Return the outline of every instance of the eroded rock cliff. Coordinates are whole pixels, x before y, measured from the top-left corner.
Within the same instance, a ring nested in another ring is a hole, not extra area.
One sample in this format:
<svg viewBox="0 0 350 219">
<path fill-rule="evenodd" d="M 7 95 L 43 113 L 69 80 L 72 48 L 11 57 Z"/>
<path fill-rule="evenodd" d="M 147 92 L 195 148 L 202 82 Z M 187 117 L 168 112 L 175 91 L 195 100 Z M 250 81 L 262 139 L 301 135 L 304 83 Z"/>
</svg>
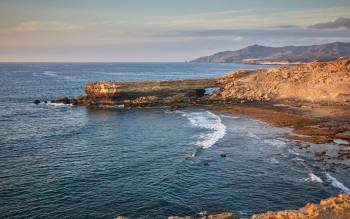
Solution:
<svg viewBox="0 0 350 219">
<path fill-rule="evenodd" d="M 306 64 L 263 70 L 246 71 L 242 70 L 235 71 L 225 76 L 219 81 L 222 86 L 220 92 L 212 95 L 211 99 L 226 100 L 238 100 L 243 102 L 248 101 L 271 101 L 282 102 L 288 100 L 323 103 L 335 103 L 342 104 L 350 102 L 350 59 L 339 59 L 334 61 L 324 62 L 314 62 Z"/>
<path fill-rule="evenodd" d="M 199 79 L 197 80 L 188 80 L 166 81 L 154 81 L 132 82 L 105 82 L 91 83 L 86 85 L 85 90 L 87 96 L 87 100 L 91 102 L 91 103 L 96 102 L 100 104 L 121 104 L 141 106 L 144 105 L 150 105 L 180 103 L 187 103 L 198 100 L 205 95 L 205 88 L 216 87 L 219 85 L 217 79 Z"/>
<path fill-rule="evenodd" d="M 100 82 L 87 84 L 85 88 L 86 96 L 77 97 L 67 102 L 74 104 L 89 105 L 118 105 L 123 104 L 129 106 L 168 106 L 174 104 L 212 103 L 259 102 L 282 102 L 286 101 L 307 102 L 321 104 L 350 104 L 350 59 L 340 59 L 327 62 L 315 62 L 292 66 L 281 67 L 272 69 L 252 70 L 238 70 L 220 78 L 191 80 L 161 81 L 123 82 Z M 206 93 L 206 88 L 220 88 L 219 90 L 211 94 Z"/>
</svg>

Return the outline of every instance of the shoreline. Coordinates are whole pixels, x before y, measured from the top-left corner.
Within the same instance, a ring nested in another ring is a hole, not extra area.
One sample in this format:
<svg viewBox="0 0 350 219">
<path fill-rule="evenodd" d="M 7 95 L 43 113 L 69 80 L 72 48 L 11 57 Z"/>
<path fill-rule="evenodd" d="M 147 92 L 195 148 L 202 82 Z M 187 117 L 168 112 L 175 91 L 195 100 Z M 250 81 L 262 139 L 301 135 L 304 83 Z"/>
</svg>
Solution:
<svg viewBox="0 0 350 219">
<path fill-rule="evenodd" d="M 183 108 L 199 108 L 236 115 L 242 115 L 268 123 L 278 127 L 288 127 L 293 131 L 281 137 L 303 143 L 296 149 L 301 152 L 310 154 L 316 162 L 332 162 L 328 168 L 335 168 L 350 169 L 350 109 L 350 68 L 350 59 L 348 60 L 338 60 L 327 62 L 315 62 L 307 64 L 263 70 L 239 70 L 219 78 L 196 80 L 136 82 L 112 82 L 87 84 L 85 88 L 86 96 L 81 96 L 71 99 L 65 97 L 52 102 L 57 103 L 80 105 L 93 108 L 102 106 L 129 107 L 155 107 L 168 108 L 172 111 Z M 295 214 L 300 216 L 294 218 L 302 218 L 297 211 L 285 211 L 280 218 L 289 218 Z M 332 144 L 332 153 L 321 146 L 324 144 Z M 219 88 L 215 92 L 207 94 L 207 89 Z M 332 209 L 328 209 L 324 214 L 330 216 Z M 350 215 L 350 203 L 345 208 Z M 234 218 L 233 217 L 222 217 L 203 217 L 206 218 Z M 272 218 L 269 216 L 253 217 L 251 218 Z M 193 218 L 191 217 L 172 217 L 177 218 Z"/>
</svg>

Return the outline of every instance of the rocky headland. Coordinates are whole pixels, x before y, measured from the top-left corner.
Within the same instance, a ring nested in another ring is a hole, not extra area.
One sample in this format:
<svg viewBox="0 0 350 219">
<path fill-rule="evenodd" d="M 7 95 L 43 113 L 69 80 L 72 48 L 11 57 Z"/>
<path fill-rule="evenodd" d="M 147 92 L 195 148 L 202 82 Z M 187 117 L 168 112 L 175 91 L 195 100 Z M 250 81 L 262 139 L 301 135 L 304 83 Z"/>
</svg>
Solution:
<svg viewBox="0 0 350 219">
<path fill-rule="evenodd" d="M 325 62 L 313 62 L 305 64 L 281 67 L 271 69 L 251 70 L 238 70 L 230 73 L 222 77 L 205 79 L 168 81 L 117 82 L 102 82 L 90 83 L 85 86 L 85 96 L 81 96 L 70 99 L 65 97 L 54 101 L 58 103 L 86 105 L 87 106 L 110 105 L 119 105 L 124 104 L 128 106 L 168 106 L 172 104 L 194 104 L 198 103 L 207 104 L 218 103 L 222 104 L 239 103 L 259 103 L 288 104 L 292 103 L 305 104 L 316 104 L 322 106 L 328 106 L 332 105 L 343 106 L 350 104 L 350 58 L 348 59 L 341 59 Z"/>
</svg>

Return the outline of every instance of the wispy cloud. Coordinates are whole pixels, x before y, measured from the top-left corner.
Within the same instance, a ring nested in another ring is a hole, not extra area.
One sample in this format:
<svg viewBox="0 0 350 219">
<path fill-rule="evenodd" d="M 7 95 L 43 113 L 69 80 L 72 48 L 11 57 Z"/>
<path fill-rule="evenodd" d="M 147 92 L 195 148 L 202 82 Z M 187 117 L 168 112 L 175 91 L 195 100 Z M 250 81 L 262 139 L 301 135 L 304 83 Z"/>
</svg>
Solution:
<svg viewBox="0 0 350 219">
<path fill-rule="evenodd" d="M 79 25 L 70 24 L 58 21 L 24 21 L 16 26 L 4 29 L 1 30 L 4 32 L 16 33 L 27 32 L 43 31 L 58 32 L 65 32 L 81 30 L 83 29 L 83 27 Z"/>
<path fill-rule="evenodd" d="M 343 17 L 349 15 L 350 7 L 334 7 L 332 8 L 324 8 L 279 12 L 267 10 L 260 11 L 252 10 L 231 10 L 207 13 L 198 13 L 190 14 L 179 17 L 174 17 L 166 19 L 153 23 L 163 27 L 165 26 L 175 28 L 242 28 L 246 29 L 253 28 L 276 27 L 290 28 L 291 27 L 302 26 L 306 27 L 312 24 L 322 21 L 335 19 L 339 17 Z"/>
<path fill-rule="evenodd" d="M 313 25 L 310 25 L 309 28 L 320 29 L 339 29 L 341 28 L 350 29 L 350 18 L 341 17 L 333 21 L 321 23 L 317 23 Z"/>
</svg>

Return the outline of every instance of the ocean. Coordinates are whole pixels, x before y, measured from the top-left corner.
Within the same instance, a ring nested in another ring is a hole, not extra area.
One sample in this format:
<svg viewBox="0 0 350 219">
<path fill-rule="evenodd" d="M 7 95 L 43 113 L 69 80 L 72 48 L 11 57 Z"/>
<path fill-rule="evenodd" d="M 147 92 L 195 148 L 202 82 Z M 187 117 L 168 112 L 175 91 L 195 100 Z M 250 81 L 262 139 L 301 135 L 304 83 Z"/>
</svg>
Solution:
<svg viewBox="0 0 350 219">
<path fill-rule="evenodd" d="M 210 214 L 231 211 L 243 217 L 269 210 L 294 209 L 301 207 L 307 202 L 317 202 L 323 198 L 344 192 L 349 193 L 350 182 L 349 169 L 334 168 L 331 164 L 323 165 L 310 156 L 297 150 L 304 142 L 287 140 L 281 136 L 292 131 L 287 128 L 278 128 L 264 122 L 243 116 L 198 109 L 183 109 L 174 111 L 158 108 L 139 108 L 127 109 L 105 108 L 89 109 L 82 107 L 47 103 L 33 104 L 34 99 L 49 100 L 64 96 L 72 97 L 84 94 L 84 83 L 99 81 L 129 81 L 203 78 L 220 76 L 236 69 L 248 69 L 265 68 L 271 66 L 189 63 L 0 63 L 0 218 L 112 218 L 120 214 L 132 218 L 165 218 L 170 215 Z M 333 145 L 317 145 L 311 144 L 310 148 L 329 147 Z"/>
</svg>

